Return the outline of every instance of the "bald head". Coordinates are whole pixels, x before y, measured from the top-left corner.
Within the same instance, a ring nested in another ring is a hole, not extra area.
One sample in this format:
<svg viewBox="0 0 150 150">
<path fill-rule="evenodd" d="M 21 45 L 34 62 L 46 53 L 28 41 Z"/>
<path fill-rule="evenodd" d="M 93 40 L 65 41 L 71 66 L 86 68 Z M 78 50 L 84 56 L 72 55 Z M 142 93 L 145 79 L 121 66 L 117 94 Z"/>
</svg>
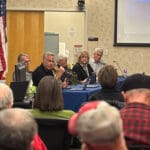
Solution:
<svg viewBox="0 0 150 150">
<path fill-rule="evenodd" d="M 5 84 L 1 83 L 0 84 L 0 109 L 4 109 L 7 108 L 12 107 L 13 103 L 13 93 L 9 86 Z"/>
</svg>

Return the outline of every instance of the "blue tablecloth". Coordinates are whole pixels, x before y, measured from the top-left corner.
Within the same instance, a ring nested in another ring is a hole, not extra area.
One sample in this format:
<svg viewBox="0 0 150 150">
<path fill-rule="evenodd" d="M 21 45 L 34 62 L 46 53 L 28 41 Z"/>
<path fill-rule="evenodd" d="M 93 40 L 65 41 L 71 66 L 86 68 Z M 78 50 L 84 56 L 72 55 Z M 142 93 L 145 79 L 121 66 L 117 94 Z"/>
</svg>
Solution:
<svg viewBox="0 0 150 150">
<path fill-rule="evenodd" d="M 82 88 L 83 85 L 77 85 L 75 86 L 74 86 L 69 89 L 65 89 L 63 90 L 64 104 L 64 109 L 70 109 L 76 112 L 77 112 L 80 107 L 83 103 L 87 101 L 88 97 L 92 94 L 100 90 L 100 85 L 95 87 L 89 88 L 88 87 L 84 90 L 72 90 L 72 88 Z"/>
<path fill-rule="evenodd" d="M 76 112 L 77 112 L 81 105 L 88 100 L 88 97 L 92 94 L 99 91 L 101 88 L 102 87 L 98 84 L 96 84 L 96 87 L 88 87 L 84 90 L 79 91 L 77 90 L 73 90 L 71 89 L 75 87 L 79 88 L 83 87 L 83 85 L 79 85 L 71 86 L 70 89 L 63 89 L 64 105 L 64 109 L 70 109 Z M 119 90 L 121 86 L 125 79 L 125 77 L 122 77 L 122 76 L 118 78 L 117 87 Z"/>
</svg>

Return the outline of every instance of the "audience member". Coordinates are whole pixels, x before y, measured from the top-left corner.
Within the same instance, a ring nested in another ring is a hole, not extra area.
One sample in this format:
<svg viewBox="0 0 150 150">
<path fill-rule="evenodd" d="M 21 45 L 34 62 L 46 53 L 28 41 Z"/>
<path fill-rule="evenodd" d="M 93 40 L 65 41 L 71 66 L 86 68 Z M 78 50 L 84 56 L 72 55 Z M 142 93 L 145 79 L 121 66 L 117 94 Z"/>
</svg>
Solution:
<svg viewBox="0 0 150 150">
<path fill-rule="evenodd" d="M 11 108 L 13 105 L 13 93 L 12 91 L 6 84 L 0 83 L 0 110 L 6 109 L 7 108 Z M 47 149 L 45 145 L 38 135 L 37 133 L 34 137 L 33 145 L 34 149 L 35 150 L 47 150 Z M 19 147 L 18 149 L 20 150 Z M 1 145 L 0 147 L 1 149 Z M 15 148 L 14 150 L 16 150 Z"/>
<path fill-rule="evenodd" d="M 118 103 L 120 102 L 124 102 L 123 98 L 120 91 L 116 89 L 116 86 L 118 78 L 118 74 L 116 69 L 111 65 L 107 65 L 105 66 L 99 71 L 98 76 L 98 82 L 100 83 L 101 87 L 100 91 L 99 91 L 96 93 L 95 93 L 89 97 L 89 101 L 99 100 L 102 99 L 115 106 L 119 108 L 123 106 L 122 105 L 125 103 Z"/>
<path fill-rule="evenodd" d="M 62 90 L 60 83 L 58 80 L 51 76 L 44 76 L 40 81 L 38 85 L 37 90 L 35 97 L 34 105 L 34 109 L 31 110 L 31 111 L 35 118 L 36 117 L 45 117 L 49 118 L 53 117 L 58 118 L 70 118 L 74 113 L 73 111 L 69 110 L 64 110 L 64 103 L 63 99 Z"/>
<path fill-rule="evenodd" d="M 89 63 L 89 55 L 87 51 L 81 51 L 81 52 L 78 58 L 78 62 L 73 66 L 72 71 L 76 73 L 77 75 L 78 80 L 82 82 L 86 82 L 88 79 L 92 74 L 92 72 L 94 72 L 92 68 Z"/>
<path fill-rule="evenodd" d="M 33 85 L 37 86 L 40 80 L 45 76 L 50 75 L 48 76 L 53 76 L 57 79 L 60 79 L 65 70 L 64 69 L 63 67 L 57 68 L 56 70 L 55 65 L 56 65 L 55 62 L 55 55 L 52 53 L 48 51 L 44 53 L 43 56 L 43 60 L 40 66 L 37 67 L 34 71 L 32 76 L 33 84 Z"/>
<path fill-rule="evenodd" d="M 29 71 L 29 67 L 30 59 L 29 55 L 24 53 L 22 53 L 18 55 L 17 60 L 18 64 L 15 65 L 15 67 L 22 68 L 22 67 L 26 68 L 26 81 L 30 81 L 32 78 L 32 73 L 33 72 Z M 17 81 L 17 77 L 16 79 L 17 75 L 14 73 L 16 73 L 14 70 L 13 77 L 13 81 Z"/>
<path fill-rule="evenodd" d="M 0 149 L 3 150 L 33 150 L 33 144 L 34 137 L 37 133 L 37 125 L 35 121 L 32 117 L 32 114 L 27 111 L 27 110 L 16 108 L 10 109 L 12 108 L 8 109 L 1 110 L 0 115 Z"/>
<path fill-rule="evenodd" d="M 126 141 L 128 145 L 132 144 L 137 145 L 135 144 L 141 145 L 145 144 L 150 145 L 150 76 L 145 75 L 141 74 L 133 74 L 126 79 L 122 86 L 122 94 L 126 103 L 126 106 L 119 112 L 121 112 L 121 116 L 123 120 L 124 133 L 125 135 Z"/>
<path fill-rule="evenodd" d="M 93 59 L 91 59 L 90 64 L 91 65 L 93 69 L 96 74 L 97 76 L 98 74 L 98 73 L 103 66 L 105 66 L 105 64 L 101 59 L 103 55 L 103 49 L 99 48 L 95 48 L 93 56 Z"/>
<path fill-rule="evenodd" d="M 62 82 L 66 80 L 70 83 L 71 81 L 70 80 L 72 76 L 72 72 L 70 68 L 68 68 L 68 64 L 67 63 L 68 57 L 66 55 L 62 54 L 58 54 L 57 59 L 57 66 L 60 67 L 62 66 L 65 70 L 66 71 L 62 74 L 61 79 Z"/>
<path fill-rule="evenodd" d="M 68 128 L 71 134 L 75 134 L 78 135 L 82 143 L 82 150 L 127 150 L 125 143 L 124 137 L 123 135 L 122 122 L 119 111 L 114 107 L 103 101 L 94 101 L 96 102 L 91 102 L 87 103 L 80 108 L 79 112 L 71 117 L 68 124 Z"/>
</svg>

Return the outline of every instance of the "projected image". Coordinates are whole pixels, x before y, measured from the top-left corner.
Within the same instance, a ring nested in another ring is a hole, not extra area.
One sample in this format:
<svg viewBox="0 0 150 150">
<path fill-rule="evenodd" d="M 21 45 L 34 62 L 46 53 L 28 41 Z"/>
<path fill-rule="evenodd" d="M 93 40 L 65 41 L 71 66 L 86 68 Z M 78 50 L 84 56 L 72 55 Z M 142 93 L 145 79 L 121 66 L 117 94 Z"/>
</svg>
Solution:
<svg viewBox="0 0 150 150">
<path fill-rule="evenodd" d="M 116 38 L 116 44 L 119 43 L 133 43 L 133 45 L 137 43 L 138 44 L 149 44 L 150 38 L 150 0 L 116 0 L 117 5 L 116 16 L 116 32 L 115 30 Z"/>
</svg>

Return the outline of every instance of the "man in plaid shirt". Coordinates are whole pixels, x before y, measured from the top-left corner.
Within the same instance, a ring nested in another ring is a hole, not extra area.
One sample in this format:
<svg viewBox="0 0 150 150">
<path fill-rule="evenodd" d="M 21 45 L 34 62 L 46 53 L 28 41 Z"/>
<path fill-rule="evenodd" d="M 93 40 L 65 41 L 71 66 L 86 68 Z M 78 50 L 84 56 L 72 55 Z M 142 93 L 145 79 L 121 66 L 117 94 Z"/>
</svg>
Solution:
<svg viewBox="0 0 150 150">
<path fill-rule="evenodd" d="M 129 76 L 125 81 L 122 86 L 122 94 L 126 103 L 126 106 L 119 112 L 121 112 L 121 116 L 123 120 L 124 133 L 127 143 L 127 145 L 132 144 L 136 144 L 141 145 L 143 144 L 150 145 L 150 76 L 145 75 L 141 74 L 136 74 Z"/>
</svg>

